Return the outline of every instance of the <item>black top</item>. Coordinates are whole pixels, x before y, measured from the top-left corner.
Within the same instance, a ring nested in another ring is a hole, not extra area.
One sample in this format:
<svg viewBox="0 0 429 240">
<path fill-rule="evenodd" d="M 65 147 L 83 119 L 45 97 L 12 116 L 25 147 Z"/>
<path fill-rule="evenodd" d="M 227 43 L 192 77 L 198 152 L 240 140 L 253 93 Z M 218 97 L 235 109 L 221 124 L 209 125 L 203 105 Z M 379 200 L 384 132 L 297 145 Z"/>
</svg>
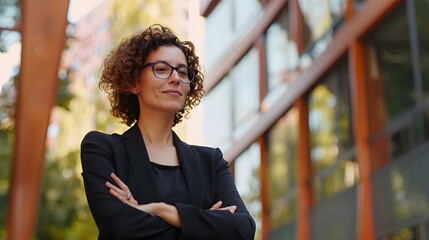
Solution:
<svg viewBox="0 0 429 240">
<path fill-rule="evenodd" d="M 157 192 L 158 192 L 161 201 L 168 204 L 181 203 L 187 203 L 187 188 L 183 174 L 180 166 L 172 166 L 162 165 L 152 162 L 151 163 Z"/>
</svg>

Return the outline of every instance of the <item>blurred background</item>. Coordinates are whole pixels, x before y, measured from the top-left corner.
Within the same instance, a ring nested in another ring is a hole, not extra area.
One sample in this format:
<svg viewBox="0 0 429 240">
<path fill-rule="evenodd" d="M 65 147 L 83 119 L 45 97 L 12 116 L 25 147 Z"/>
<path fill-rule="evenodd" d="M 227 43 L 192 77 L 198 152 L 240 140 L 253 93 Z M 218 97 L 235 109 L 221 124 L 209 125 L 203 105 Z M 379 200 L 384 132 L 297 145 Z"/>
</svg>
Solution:
<svg viewBox="0 0 429 240">
<path fill-rule="evenodd" d="M 0 0 L 0 239 L 96 239 L 98 232 L 87 205 L 80 173 L 80 141 L 87 132 L 93 130 L 122 133 L 127 128 L 110 115 L 107 97 L 98 88 L 99 71 L 103 57 L 125 37 L 154 23 L 162 23 L 172 28 L 182 39 L 193 41 L 204 67 L 206 94 L 202 102 L 175 130 L 187 143 L 220 147 L 231 167 L 238 189 L 257 224 L 256 239 L 341 240 L 403 239 L 412 240 L 429 239 L 429 150 L 429 27 L 429 0 L 103 0 Z"/>
</svg>

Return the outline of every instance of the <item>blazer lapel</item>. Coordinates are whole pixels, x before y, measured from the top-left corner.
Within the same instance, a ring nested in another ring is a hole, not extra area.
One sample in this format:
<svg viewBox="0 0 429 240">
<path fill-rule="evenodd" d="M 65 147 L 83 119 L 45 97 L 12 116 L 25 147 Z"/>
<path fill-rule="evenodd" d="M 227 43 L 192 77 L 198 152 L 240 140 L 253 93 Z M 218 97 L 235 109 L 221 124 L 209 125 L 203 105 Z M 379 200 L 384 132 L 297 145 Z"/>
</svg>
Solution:
<svg viewBox="0 0 429 240">
<path fill-rule="evenodd" d="M 178 155 L 182 170 L 184 175 L 188 190 L 188 203 L 198 207 L 202 205 L 203 199 L 203 190 L 201 180 L 201 163 L 198 157 L 195 152 L 190 149 L 189 145 L 188 145 L 181 141 L 179 137 L 173 132 L 173 141 Z"/>
<path fill-rule="evenodd" d="M 144 203 L 157 202 L 159 198 L 155 186 L 155 181 L 153 177 L 152 168 L 150 162 L 148 153 L 142 136 L 137 124 L 135 124 L 123 134 L 123 142 L 127 151 L 132 173 L 137 185 L 137 196 L 134 197 L 139 200 L 139 204 Z"/>
</svg>

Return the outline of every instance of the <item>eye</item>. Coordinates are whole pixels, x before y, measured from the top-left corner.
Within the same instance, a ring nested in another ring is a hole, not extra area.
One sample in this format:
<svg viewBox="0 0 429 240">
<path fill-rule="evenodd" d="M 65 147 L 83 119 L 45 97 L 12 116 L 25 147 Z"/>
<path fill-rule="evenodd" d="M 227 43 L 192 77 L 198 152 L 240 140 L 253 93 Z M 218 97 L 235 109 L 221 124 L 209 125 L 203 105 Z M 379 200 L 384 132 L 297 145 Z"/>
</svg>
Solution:
<svg viewBox="0 0 429 240">
<path fill-rule="evenodd" d="M 187 77 L 188 75 L 188 69 L 186 68 L 180 68 L 179 67 L 178 72 L 181 77 Z"/>
<path fill-rule="evenodd" d="M 155 66 L 154 70 L 158 72 L 164 72 L 168 71 L 168 68 L 165 66 Z"/>
</svg>

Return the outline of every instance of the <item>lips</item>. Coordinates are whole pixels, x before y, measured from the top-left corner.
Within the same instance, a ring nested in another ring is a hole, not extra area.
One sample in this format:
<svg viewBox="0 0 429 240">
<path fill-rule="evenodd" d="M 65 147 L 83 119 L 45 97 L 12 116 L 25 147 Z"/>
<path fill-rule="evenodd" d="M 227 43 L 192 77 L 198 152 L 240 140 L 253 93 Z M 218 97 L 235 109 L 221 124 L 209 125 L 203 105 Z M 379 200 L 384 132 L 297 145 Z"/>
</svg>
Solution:
<svg viewBox="0 0 429 240">
<path fill-rule="evenodd" d="M 172 94 L 176 94 L 182 96 L 182 93 L 180 91 L 172 89 L 168 90 L 165 90 L 161 92 L 163 93 Z"/>
</svg>

